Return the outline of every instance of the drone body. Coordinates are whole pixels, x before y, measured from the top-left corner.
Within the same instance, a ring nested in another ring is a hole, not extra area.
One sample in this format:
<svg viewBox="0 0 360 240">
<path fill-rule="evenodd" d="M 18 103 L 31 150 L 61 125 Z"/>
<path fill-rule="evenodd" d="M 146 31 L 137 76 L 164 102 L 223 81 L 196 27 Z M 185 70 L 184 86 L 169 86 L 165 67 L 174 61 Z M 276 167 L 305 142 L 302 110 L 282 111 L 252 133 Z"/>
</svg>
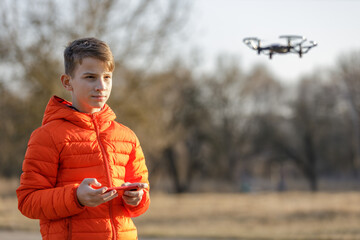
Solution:
<svg viewBox="0 0 360 240">
<path fill-rule="evenodd" d="M 299 57 L 302 57 L 302 55 L 307 53 L 311 48 L 317 46 L 317 42 L 311 41 L 307 42 L 307 40 L 305 37 L 296 35 L 283 35 L 278 38 L 282 38 L 287 39 L 287 44 L 279 44 L 279 43 L 267 45 L 268 46 L 261 46 L 261 40 L 257 38 L 253 37 L 244 38 L 243 41 L 246 45 L 252 49 L 257 51 L 258 54 L 262 53 L 266 55 L 268 55 L 271 60 L 274 53 L 275 54 L 295 53 L 299 55 Z"/>
</svg>

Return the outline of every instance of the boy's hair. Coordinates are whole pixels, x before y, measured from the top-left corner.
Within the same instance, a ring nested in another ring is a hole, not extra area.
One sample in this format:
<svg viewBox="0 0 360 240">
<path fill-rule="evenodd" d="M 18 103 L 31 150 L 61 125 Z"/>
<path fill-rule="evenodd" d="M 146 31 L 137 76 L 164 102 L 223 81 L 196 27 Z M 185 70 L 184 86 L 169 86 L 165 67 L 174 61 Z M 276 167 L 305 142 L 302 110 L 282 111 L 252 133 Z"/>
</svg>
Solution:
<svg viewBox="0 0 360 240">
<path fill-rule="evenodd" d="M 69 43 L 64 51 L 64 57 L 65 73 L 71 76 L 74 72 L 77 64 L 81 64 L 83 59 L 87 57 L 91 57 L 105 62 L 108 66 L 108 70 L 112 72 L 115 68 L 114 59 L 111 51 L 109 46 L 104 42 L 98 39 L 94 38 L 84 38 L 78 39 L 73 41 Z"/>
</svg>

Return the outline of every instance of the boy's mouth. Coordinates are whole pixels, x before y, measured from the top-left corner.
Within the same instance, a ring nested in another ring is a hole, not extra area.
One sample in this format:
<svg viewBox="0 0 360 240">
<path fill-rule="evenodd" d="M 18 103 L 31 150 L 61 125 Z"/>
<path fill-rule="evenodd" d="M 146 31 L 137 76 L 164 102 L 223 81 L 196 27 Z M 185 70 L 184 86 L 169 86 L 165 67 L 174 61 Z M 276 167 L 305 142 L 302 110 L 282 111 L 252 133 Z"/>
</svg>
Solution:
<svg viewBox="0 0 360 240">
<path fill-rule="evenodd" d="M 91 96 L 94 98 L 100 100 L 105 100 L 106 98 L 106 96 L 100 95 L 96 96 Z"/>
</svg>

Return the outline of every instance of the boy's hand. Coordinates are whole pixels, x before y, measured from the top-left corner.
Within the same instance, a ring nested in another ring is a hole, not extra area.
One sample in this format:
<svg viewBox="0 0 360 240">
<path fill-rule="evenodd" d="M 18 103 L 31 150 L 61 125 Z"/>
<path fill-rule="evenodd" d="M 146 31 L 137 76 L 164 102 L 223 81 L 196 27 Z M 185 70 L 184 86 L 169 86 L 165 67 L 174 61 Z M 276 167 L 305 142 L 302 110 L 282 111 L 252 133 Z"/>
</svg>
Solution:
<svg viewBox="0 0 360 240">
<path fill-rule="evenodd" d="M 117 191 L 113 190 L 106 193 L 107 187 L 105 187 L 97 189 L 92 188 L 91 185 L 98 187 L 102 186 L 101 185 L 95 178 L 85 178 L 79 186 L 77 190 L 77 197 L 80 204 L 84 206 L 95 207 L 101 204 L 111 200 L 117 197 L 118 196 Z"/>
<path fill-rule="evenodd" d="M 148 184 L 146 183 L 127 183 L 129 182 L 125 183 L 121 186 L 135 186 L 139 189 L 136 191 L 124 191 L 124 193 L 122 196 L 123 199 L 126 204 L 133 206 L 138 206 L 141 201 L 144 193 L 143 189 L 148 188 Z"/>
</svg>

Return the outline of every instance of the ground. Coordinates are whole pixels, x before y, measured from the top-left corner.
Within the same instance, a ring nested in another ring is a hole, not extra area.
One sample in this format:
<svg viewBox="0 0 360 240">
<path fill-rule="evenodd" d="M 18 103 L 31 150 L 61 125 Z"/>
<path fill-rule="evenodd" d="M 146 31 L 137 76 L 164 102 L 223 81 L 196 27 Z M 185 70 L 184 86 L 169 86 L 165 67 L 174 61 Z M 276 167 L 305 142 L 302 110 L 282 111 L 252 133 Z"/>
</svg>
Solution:
<svg viewBox="0 0 360 240">
<path fill-rule="evenodd" d="M 139 239 L 170 239 L 174 240 L 187 239 L 281 239 L 325 240 L 336 239 L 360 239 L 360 192 L 340 192 L 328 193 L 324 192 L 318 193 L 302 192 L 268 193 L 235 194 L 210 193 L 173 195 L 157 193 L 151 195 L 151 206 L 147 213 L 134 219 L 139 231 Z M 25 240 L 39 239 L 38 228 L 38 222 L 22 216 L 17 209 L 17 201 L 15 195 L 6 194 L 0 197 L 0 239 Z"/>
</svg>

